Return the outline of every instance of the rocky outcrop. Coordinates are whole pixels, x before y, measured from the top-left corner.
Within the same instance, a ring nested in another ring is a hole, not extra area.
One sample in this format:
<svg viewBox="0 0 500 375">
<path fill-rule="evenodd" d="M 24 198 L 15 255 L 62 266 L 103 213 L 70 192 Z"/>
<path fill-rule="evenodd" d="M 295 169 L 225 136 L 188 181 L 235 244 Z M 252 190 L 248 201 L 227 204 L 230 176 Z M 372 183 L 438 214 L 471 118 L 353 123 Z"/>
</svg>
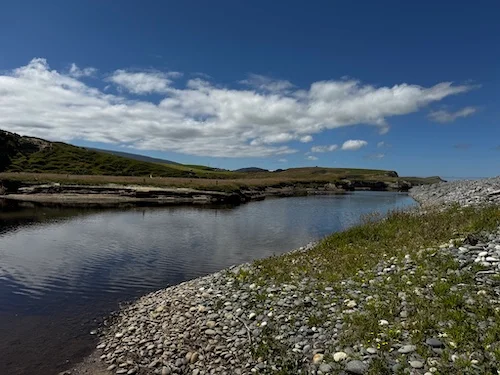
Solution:
<svg viewBox="0 0 500 375">
<path fill-rule="evenodd" d="M 63 185 L 55 184 L 36 185 L 20 187 L 13 193 L 0 196 L 4 199 L 43 205 L 74 206 L 112 206 L 135 205 L 156 205 L 183 204 L 238 204 L 246 201 L 250 198 L 240 194 L 179 188 L 163 188 L 136 186 L 102 185 L 97 186 L 77 185 Z"/>
</svg>

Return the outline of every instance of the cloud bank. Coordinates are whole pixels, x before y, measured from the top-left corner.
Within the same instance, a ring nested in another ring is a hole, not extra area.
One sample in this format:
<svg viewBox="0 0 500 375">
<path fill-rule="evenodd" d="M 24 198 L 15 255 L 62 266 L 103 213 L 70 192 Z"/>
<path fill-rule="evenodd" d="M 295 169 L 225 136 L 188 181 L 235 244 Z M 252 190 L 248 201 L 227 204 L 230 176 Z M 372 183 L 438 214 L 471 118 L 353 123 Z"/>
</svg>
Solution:
<svg viewBox="0 0 500 375">
<path fill-rule="evenodd" d="M 430 87 L 425 87 L 403 83 L 390 87 L 377 87 L 354 80 L 334 80 L 313 82 L 307 89 L 297 88 L 287 81 L 277 81 L 261 76 L 249 76 L 243 89 L 223 87 L 201 78 L 191 79 L 181 85 L 177 80 L 181 73 L 171 72 L 116 70 L 91 86 L 81 80 L 97 72 L 92 68 L 79 68 L 75 65 L 67 72 L 52 70 L 45 59 L 36 58 L 26 65 L 0 75 L 0 128 L 11 131 L 55 140 L 70 141 L 75 139 L 107 143 L 142 149 L 179 152 L 192 155 L 220 157 L 264 157 L 294 153 L 293 142 L 311 142 L 314 135 L 329 129 L 365 124 L 375 126 L 383 133 L 389 129 L 387 118 L 412 113 L 449 96 L 467 92 L 474 87 L 443 82 Z M 345 142 L 341 149 L 348 150 L 360 148 L 365 144 Z M 99 88 L 107 84 L 112 87 L 108 90 Z"/>
</svg>

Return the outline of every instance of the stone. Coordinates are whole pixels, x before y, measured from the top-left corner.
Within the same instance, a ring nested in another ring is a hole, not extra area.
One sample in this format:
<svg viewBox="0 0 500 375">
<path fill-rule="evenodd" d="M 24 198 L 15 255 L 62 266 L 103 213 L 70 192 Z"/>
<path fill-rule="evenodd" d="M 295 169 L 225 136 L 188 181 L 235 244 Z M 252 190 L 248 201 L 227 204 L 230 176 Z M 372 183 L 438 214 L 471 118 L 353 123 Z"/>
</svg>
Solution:
<svg viewBox="0 0 500 375">
<path fill-rule="evenodd" d="M 164 366 L 162 368 L 161 375 L 169 375 L 171 374 L 171 370 L 170 367 Z"/>
<path fill-rule="evenodd" d="M 377 353 L 377 349 L 372 347 L 370 347 L 366 349 L 367 353 L 371 354 L 375 354 Z"/>
<path fill-rule="evenodd" d="M 430 338 L 426 339 L 425 343 L 430 346 L 434 348 L 440 348 L 444 347 L 444 344 L 439 340 L 435 338 Z"/>
<path fill-rule="evenodd" d="M 334 353 L 333 357 L 335 362 L 339 362 L 344 360 L 349 356 L 344 352 L 341 351 L 339 352 Z"/>
<path fill-rule="evenodd" d="M 366 373 L 368 369 L 368 365 L 363 362 L 359 360 L 353 360 L 348 362 L 345 369 L 348 373 L 358 375 L 362 375 Z"/>
<path fill-rule="evenodd" d="M 189 360 L 190 363 L 193 364 L 197 362 L 199 357 L 199 354 L 197 352 L 193 352 Z"/>
<path fill-rule="evenodd" d="M 210 329 L 211 329 L 215 328 L 216 324 L 216 322 L 211 320 L 210 320 L 206 322 L 206 326 Z"/>
<path fill-rule="evenodd" d="M 328 364 L 324 363 L 320 365 L 319 370 L 324 373 L 328 373 L 332 370 L 332 366 Z"/>
<path fill-rule="evenodd" d="M 207 329 L 205 332 L 205 334 L 211 336 L 216 335 L 216 331 L 212 329 Z"/>
<path fill-rule="evenodd" d="M 314 354 L 312 361 L 314 365 L 315 364 L 318 365 L 319 364 L 323 361 L 324 355 L 320 353 L 316 353 L 318 354 Z"/>
<path fill-rule="evenodd" d="M 412 368 L 419 369 L 424 367 L 424 365 L 421 361 L 413 360 L 414 361 L 410 361 L 409 363 Z"/>
<path fill-rule="evenodd" d="M 405 354 L 411 353 L 415 351 L 417 349 L 415 345 L 405 345 L 398 349 L 398 353 Z"/>
<path fill-rule="evenodd" d="M 347 307 L 349 308 L 353 308 L 357 306 L 357 305 L 356 301 L 352 300 L 349 300 L 346 304 Z"/>
</svg>

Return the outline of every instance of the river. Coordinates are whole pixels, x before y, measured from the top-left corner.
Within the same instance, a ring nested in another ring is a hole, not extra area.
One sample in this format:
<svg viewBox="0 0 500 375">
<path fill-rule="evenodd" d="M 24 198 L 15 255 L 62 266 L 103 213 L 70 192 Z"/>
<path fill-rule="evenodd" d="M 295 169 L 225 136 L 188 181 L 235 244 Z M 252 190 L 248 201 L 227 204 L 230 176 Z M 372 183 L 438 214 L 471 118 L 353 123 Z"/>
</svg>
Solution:
<svg viewBox="0 0 500 375">
<path fill-rule="evenodd" d="M 359 223 L 362 216 L 375 211 L 383 213 L 415 204 L 407 194 L 383 192 L 356 192 L 351 194 L 341 195 L 268 199 L 234 207 L 203 207 L 138 208 L 123 210 L 105 210 L 30 208 L 10 210 L 0 205 L 0 374 L 56 374 L 92 351 L 98 339 L 89 333 L 101 324 L 101 319 L 118 308 L 119 303 L 129 301 L 151 291 L 214 272 L 229 266 L 285 252 L 336 231 L 342 230 Z"/>
</svg>

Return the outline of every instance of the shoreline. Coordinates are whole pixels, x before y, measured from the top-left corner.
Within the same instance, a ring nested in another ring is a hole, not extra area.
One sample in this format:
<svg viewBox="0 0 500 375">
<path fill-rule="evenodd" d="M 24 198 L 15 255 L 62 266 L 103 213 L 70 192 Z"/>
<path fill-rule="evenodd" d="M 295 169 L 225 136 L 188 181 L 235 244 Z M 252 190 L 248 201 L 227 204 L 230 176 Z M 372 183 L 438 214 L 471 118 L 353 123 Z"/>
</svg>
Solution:
<svg viewBox="0 0 500 375">
<path fill-rule="evenodd" d="M 114 207 L 192 205 L 234 205 L 263 200 L 269 197 L 285 197 L 347 194 L 352 191 L 370 190 L 370 188 L 354 188 L 350 189 L 340 188 L 332 184 L 327 184 L 317 187 L 295 187 L 289 186 L 278 188 L 269 186 L 264 189 L 242 190 L 235 192 L 228 192 L 199 190 L 184 188 L 160 188 L 152 186 L 117 185 L 76 185 L 42 184 L 33 186 L 19 187 L 0 195 L 0 199 L 8 203 L 22 205 L 33 205 L 53 207 L 96 207 L 109 208 Z M 396 190 L 374 190 L 378 191 L 398 191 Z"/>
<path fill-rule="evenodd" d="M 363 301 L 366 289 L 381 293 L 377 284 L 390 283 L 391 278 L 407 280 L 407 286 L 419 282 L 411 275 L 417 264 L 435 265 L 437 251 L 443 262 L 452 260 L 459 265 L 456 272 L 464 267 L 482 266 L 473 279 L 479 285 L 469 286 L 475 299 L 489 296 L 490 278 L 498 274 L 500 247 L 500 232 L 495 229 L 480 240 L 451 237 L 431 247 L 402 252 L 401 257 L 384 257 L 371 269 L 361 269 L 350 277 L 329 285 L 317 280 L 311 284 L 307 273 L 292 282 L 283 283 L 257 277 L 263 266 L 269 273 L 281 261 L 288 263 L 317 250 L 314 243 L 292 251 L 274 259 L 241 265 L 148 294 L 121 309 L 114 323 L 101 333 L 101 340 L 95 352 L 83 363 L 71 370 L 71 374 L 95 373 L 102 374 L 192 374 L 225 373 L 232 374 L 275 373 L 291 366 L 300 372 L 279 372 L 326 374 L 344 370 L 349 374 L 367 374 L 382 358 L 393 372 L 407 367 L 415 374 L 426 374 L 445 369 L 455 364 L 455 358 L 445 365 L 441 357 L 445 354 L 457 357 L 461 356 L 446 339 L 430 335 L 421 344 L 405 338 L 385 349 L 384 337 L 373 347 L 361 344 L 347 345 L 342 340 L 342 331 L 352 329 L 351 319 L 370 319 L 362 313 L 372 302 L 374 294 L 369 294 Z M 457 190 L 456 186 L 441 185 L 418 188 L 412 195 L 421 207 L 418 212 L 437 206 L 435 196 L 448 196 L 441 204 L 456 204 L 456 196 L 449 196 Z M 412 314 L 411 299 L 406 296 L 408 288 L 397 283 L 392 292 L 404 308 L 396 310 L 395 325 L 405 331 Z M 500 179 L 491 179 L 477 197 L 472 195 L 460 203 L 462 207 L 483 203 L 500 204 L 495 188 L 500 185 Z M 325 299 L 334 303 L 326 305 L 333 320 L 313 315 L 313 311 L 322 311 Z M 393 324 L 392 319 L 379 319 L 378 313 L 373 312 L 379 330 Z M 467 365 L 478 370 L 479 359 L 469 357 Z M 415 298 L 424 298 L 428 280 L 419 288 L 423 290 Z M 429 267 L 430 274 L 425 278 L 440 280 Z M 288 358 L 303 358 L 299 363 L 290 363 Z M 303 321 L 302 325 L 289 325 L 296 319 Z M 467 191 L 478 192 L 476 185 Z M 368 285 L 363 281 L 372 275 Z M 293 312 L 294 320 L 287 315 Z M 274 347 L 283 343 L 285 347 Z"/>
</svg>

